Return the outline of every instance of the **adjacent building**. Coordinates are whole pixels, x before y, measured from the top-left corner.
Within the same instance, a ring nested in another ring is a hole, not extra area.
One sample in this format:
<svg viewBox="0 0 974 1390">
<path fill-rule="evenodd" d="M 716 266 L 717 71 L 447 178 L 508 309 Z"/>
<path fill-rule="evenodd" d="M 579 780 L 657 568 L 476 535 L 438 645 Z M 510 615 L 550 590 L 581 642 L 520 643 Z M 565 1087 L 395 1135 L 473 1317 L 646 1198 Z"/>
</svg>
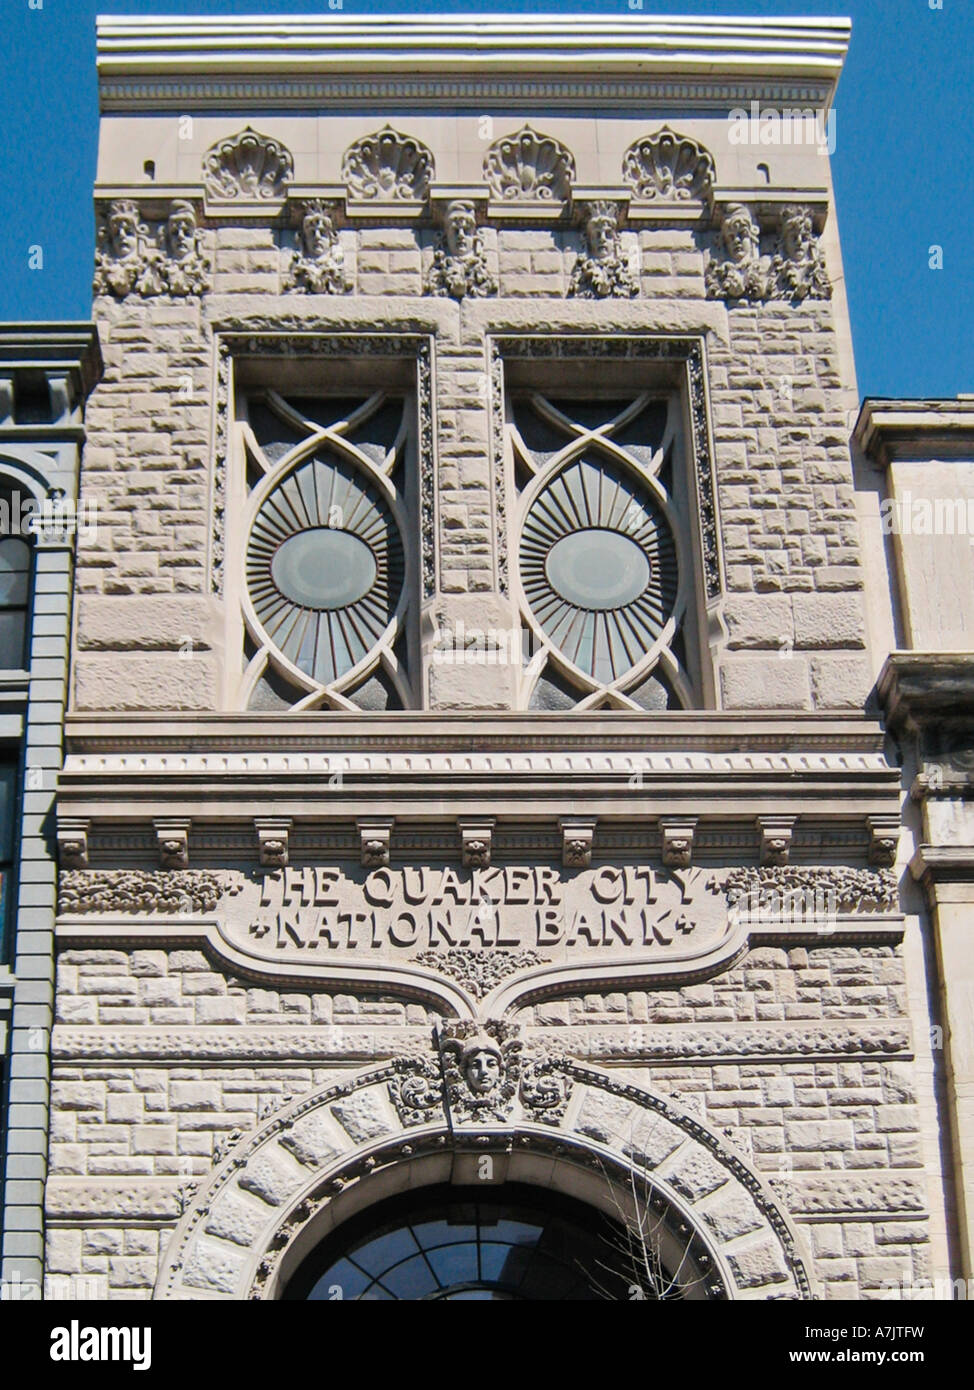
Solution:
<svg viewBox="0 0 974 1390">
<path fill-rule="evenodd" d="M 0 324 L 0 1055 L 3 1067 L 0 1112 L 2 1272 L 6 1296 L 36 1295 L 44 1270 L 44 1195 L 49 1139 L 49 1055 L 54 996 L 54 935 L 56 880 L 54 800 L 63 751 L 75 537 L 84 517 L 77 504 L 84 401 L 102 372 L 97 329 L 89 323 Z"/>
</svg>

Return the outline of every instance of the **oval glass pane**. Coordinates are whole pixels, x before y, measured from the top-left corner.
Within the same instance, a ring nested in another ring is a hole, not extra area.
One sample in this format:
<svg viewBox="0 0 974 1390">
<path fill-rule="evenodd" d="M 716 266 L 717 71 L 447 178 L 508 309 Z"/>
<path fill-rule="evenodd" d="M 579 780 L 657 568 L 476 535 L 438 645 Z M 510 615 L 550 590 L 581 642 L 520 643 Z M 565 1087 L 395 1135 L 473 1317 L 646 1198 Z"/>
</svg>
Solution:
<svg viewBox="0 0 974 1390">
<path fill-rule="evenodd" d="M 295 533 L 279 547 L 271 563 L 271 574 L 278 591 L 293 603 L 318 611 L 329 611 L 347 607 L 363 598 L 373 587 L 377 573 L 375 557 L 367 544 L 352 533 L 334 528 L 320 527 Z"/>
<path fill-rule="evenodd" d="M 650 566 L 645 554 L 633 540 L 621 533 L 603 528 L 593 528 L 566 535 L 551 548 L 546 559 L 546 575 L 553 589 L 570 603 L 587 610 L 604 611 L 620 608 L 632 602 L 647 588 L 650 578 Z"/>
</svg>

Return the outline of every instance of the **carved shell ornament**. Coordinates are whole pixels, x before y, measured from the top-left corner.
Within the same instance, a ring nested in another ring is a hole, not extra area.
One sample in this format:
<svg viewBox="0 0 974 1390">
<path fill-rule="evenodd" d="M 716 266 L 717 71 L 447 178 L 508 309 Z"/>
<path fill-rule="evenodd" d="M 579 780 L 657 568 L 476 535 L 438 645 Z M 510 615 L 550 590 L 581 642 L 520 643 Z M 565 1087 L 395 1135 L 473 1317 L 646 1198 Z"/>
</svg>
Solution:
<svg viewBox="0 0 974 1390">
<path fill-rule="evenodd" d="M 218 142 L 207 153 L 204 160 L 204 179 L 207 193 L 211 199 L 252 201 L 284 198 L 287 185 L 293 176 L 293 159 L 291 153 L 279 142 L 247 127 L 242 132 Z"/>
<path fill-rule="evenodd" d="M 623 178 L 639 200 L 662 202 L 705 201 L 710 198 L 716 173 L 713 157 L 707 150 L 691 137 L 680 135 L 664 126 L 660 131 L 636 141 L 625 154 L 623 162 Z"/>
<path fill-rule="evenodd" d="M 342 178 L 352 199 L 390 201 L 425 201 L 434 172 L 433 156 L 430 150 L 415 138 L 404 135 L 387 125 L 382 130 L 358 140 L 346 150 L 342 163 Z"/>
<path fill-rule="evenodd" d="M 537 133 L 526 124 L 516 134 L 498 139 L 490 148 L 484 161 L 484 173 L 493 197 L 501 201 L 531 201 L 562 202 L 569 198 L 575 177 L 575 165 L 572 153 L 555 138 Z"/>
</svg>

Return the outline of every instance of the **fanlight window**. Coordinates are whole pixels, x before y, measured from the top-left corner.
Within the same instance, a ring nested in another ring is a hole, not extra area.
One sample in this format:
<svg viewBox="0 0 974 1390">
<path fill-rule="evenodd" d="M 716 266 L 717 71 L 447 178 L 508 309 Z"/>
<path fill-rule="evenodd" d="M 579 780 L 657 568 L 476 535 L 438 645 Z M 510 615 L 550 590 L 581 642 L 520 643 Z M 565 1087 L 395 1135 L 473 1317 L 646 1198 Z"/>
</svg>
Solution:
<svg viewBox="0 0 974 1390">
<path fill-rule="evenodd" d="M 244 570 L 248 662 L 244 682 L 245 701 L 251 709 L 371 709 L 407 707 L 412 701 L 403 659 L 403 637 L 408 588 L 400 478 L 408 430 L 408 398 L 378 392 L 368 397 L 287 397 L 264 389 L 246 398 L 244 437 L 251 485 Z"/>
<path fill-rule="evenodd" d="M 645 392 L 614 400 L 568 401 L 525 392 L 512 398 L 507 413 L 516 484 L 520 490 L 518 560 L 523 619 L 535 639 L 523 674 L 524 702 L 534 709 L 599 708 L 667 709 L 693 705 L 692 683 L 685 668 L 683 622 L 687 605 L 682 575 L 680 521 L 671 496 L 677 428 L 672 401 Z"/>
</svg>

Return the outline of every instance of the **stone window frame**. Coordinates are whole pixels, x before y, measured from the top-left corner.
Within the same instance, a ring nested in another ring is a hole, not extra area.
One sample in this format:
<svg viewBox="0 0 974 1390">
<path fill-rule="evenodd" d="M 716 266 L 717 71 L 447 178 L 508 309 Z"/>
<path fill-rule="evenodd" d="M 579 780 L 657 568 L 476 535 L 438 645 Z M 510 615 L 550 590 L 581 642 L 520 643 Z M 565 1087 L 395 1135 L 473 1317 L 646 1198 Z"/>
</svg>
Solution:
<svg viewBox="0 0 974 1390">
<path fill-rule="evenodd" d="M 519 525 L 517 497 L 507 436 L 505 362 L 596 361 L 600 364 L 625 363 L 630 375 L 634 363 L 656 364 L 661 394 L 671 393 L 682 403 L 685 481 L 688 511 L 696 520 L 684 538 L 690 572 L 680 575 L 680 584 L 687 587 L 692 631 L 687 646 L 693 650 L 691 676 L 697 710 L 718 709 L 715 665 L 709 648 L 715 634 L 720 634 L 719 611 L 725 594 L 724 567 L 720 533 L 705 336 L 646 333 L 606 335 L 587 333 L 514 333 L 498 331 L 488 334 L 487 350 L 490 367 L 491 423 L 491 449 L 495 482 L 494 515 L 499 589 L 506 596 L 519 589 L 516 577 L 512 586 L 508 557 L 515 554 Z M 628 700 L 615 707 L 634 708 Z"/>
<path fill-rule="evenodd" d="M 399 378 L 397 384 L 413 397 L 416 424 L 407 441 L 405 479 L 399 519 L 405 562 L 405 587 L 408 591 L 403 627 L 391 640 L 404 639 L 407 654 L 402 678 L 398 681 L 405 711 L 421 709 L 420 607 L 435 592 L 435 497 L 433 345 L 426 334 L 334 333 L 282 329 L 272 333 L 220 332 L 216 335 L 215 464 L 212 482 L 209 571 L 211 593 L 224 600 L 228 652 L 243 651 L 247 630 L 243 556 L 249 523 L 227 522 L 248 512 L 245 452 L 234 405 L 239 384 L 268 364 L 268 385 L 272 390 L 286 372 L 297 382 L 307 372 L 306 382 L 289 388 L 307 394 L 316 387 L 309 379 L 315 363 L 331 363 L 330 378 L 342 375 L 341 391 L 371 395 L 389 382 L 379 375 L 382 360 L 394 360 Z M 295 691 L 295 701 L 284 713 L 294 711 L 367 713 L 336 690 L 307 678 L 303 695 L 272 650 L 265 659 Z M 228 670 L 224 704 L 230 709 L 243 709 L 260 677 L 245 663 L 240 675 Z"/>
</svg>

